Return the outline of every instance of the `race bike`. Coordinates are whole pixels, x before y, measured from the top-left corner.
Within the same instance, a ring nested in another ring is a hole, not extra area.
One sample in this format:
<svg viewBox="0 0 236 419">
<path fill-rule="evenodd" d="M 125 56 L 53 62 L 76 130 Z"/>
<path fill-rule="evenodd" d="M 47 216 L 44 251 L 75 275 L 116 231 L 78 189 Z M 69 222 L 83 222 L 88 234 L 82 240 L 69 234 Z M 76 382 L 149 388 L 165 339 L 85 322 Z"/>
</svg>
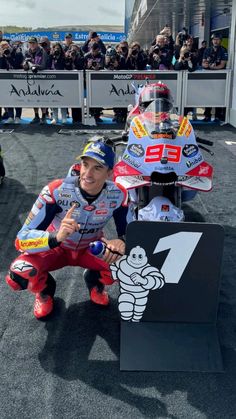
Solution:
<svg viewBox="0 0 236 419">
<path fill-rule="evenodd" d="M 208 151 L 211 155 L 215 154 L 201 144 L 213 145 L 212 141 L 196 138 L 192 125 L 186 117 L 179 117 L 170 102 L 160 98 L 151 101 L 142 113 L 132 113 L 128 115 L 129 125 L 128 133 L 110 140 L 116 145 L 125 144 L 125 149 L 119 161 L 114 167 L 114 181 L 123 188 L 128 190 L 133 209 L 134 220 L 184 221 L 184 215 L 181 203 L 194 198 L 198 191 L 209 192 L 212 188 L 213 167 L 205 161 L 200 149 Z"/>
</svg>

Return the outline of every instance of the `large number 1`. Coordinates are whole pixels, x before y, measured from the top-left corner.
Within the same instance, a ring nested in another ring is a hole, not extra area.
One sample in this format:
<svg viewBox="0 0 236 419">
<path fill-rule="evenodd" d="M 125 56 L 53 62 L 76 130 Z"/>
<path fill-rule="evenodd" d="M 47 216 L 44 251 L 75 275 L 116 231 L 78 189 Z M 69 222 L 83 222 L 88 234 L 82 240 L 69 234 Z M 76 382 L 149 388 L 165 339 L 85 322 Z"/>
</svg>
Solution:
<svg viewBox="0 0 236 419">
<path fill-rule="evenodd" d="M 167 256 L 161 269 L 161 271 L 165 278 L 165 283 L 178 283 L 201 237 L 203 233 L 197 232 L 180 232 L 161 238 L 158 242 L 153 253 L 158 253 L 168 249 L 170 250 Z"/>
</svg>

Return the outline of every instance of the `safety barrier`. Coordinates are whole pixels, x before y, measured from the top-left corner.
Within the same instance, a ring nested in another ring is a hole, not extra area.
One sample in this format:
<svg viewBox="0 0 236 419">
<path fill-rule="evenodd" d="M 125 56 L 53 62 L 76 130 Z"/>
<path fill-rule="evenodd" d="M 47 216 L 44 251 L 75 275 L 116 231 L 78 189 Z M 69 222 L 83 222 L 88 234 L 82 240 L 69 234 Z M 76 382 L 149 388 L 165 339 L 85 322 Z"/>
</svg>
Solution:
<svg viewBox="0 0 236 419">
<path fill-rule="evenodd" d="M 130 104 L 134 104 L 135 98 L 135 89 L 133 85 L 137 87 L 145 84 L 147 78 L 151 82 L 156 82 L 160 80 L 168 85 L 172 93 L 174 99 L 174 103 L 179 109 L 181 106 L 182 74 L 182 72 L 166 71 L 165 72 L 159 71 L 109 71 L 103 70 L 101 71 L 86 71 L 87 99 L 87 104 L 88 108 L 100 107 L 107 108 L 122 108 L 126 107 Z"/>
<path fill-rule="evenodd" d="M 49 70 L 36 73 L 17 70 L 12 70 L 8 71 L 0 70 L 0 89 L 1 95 L 0 102 L 0 106 L 7 107 L 13 107 L 32 108 L 36 107 L 57 108 L 82 108 L 82 121 L 84 118 L 84 75 L 83 71 L 53 71 Z"/>
<path fill-rule="evenodd" d="M 183 72 L 182 106 L 180 111 L 183 112 L 184 107 L 226 107 L 226 116 L 225 121 L 228 122 L 229 120 L 229 108 L 230 92 L 231 74 L 231 70 L 225 70 L 209 71 L 206 70 L 202 71 L 198 71 L 190 73 L 188 72 Z"/>
<path fill-rule="evenodd" d="M 231 70 L 205 71 L 198 71 L 191 73 L 184 71 L 177 72 L 173 71 L 109 71 L 105 70 L 97 71 L 86 71 L 86 90 L 84 90 L 84 71 L 44 71 L 36 73 L 13 70 L 8 71 L 0 70 L 0 88 L 1 94 L 0 107 L 20 107 L 31 108 L 36 107 L 75 108 L 82 108 L 82 122 L 84 122 L 84 103 L 88 108 L 124 108 L 135 102 L 135 90 L 134 85 L 137 87 L 144 84 L 147 78 L 151 82 L 163 81 L 170 87 L 174 100 L 174 104 L 182 114 L 185 107 L 226 107 L 226 123 L 229 119 L 229 109 L 231 74 Z"/>
</svg>

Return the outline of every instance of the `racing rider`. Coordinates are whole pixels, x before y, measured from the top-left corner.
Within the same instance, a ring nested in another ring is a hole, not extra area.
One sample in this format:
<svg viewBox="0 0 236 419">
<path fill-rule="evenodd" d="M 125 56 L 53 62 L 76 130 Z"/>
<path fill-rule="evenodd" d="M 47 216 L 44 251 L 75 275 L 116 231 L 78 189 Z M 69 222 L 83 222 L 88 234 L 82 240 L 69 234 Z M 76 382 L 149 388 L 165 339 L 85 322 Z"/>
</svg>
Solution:
<svg viewBox="0 0 236 419">
<path fill-rule="evenodd" d="M 11 265 L 6 281 L 13 290 L 28 290 L 35 294 L 34 313 L 36 318 L 43 318 L 53 311 L 53 298 L 56 287 L 56 283 L 50 272 L 66 266 L 80 266 L 88 270 L 87 272 L 92 274 L 90 292 L 91 301 L 98 304 L 105 305 L 109 303 L 108 293 L 104 289 L 104 285 L 111 285 L 113 282 L 108 265 L 118 260 L 124 254 L 125 248 L 124 240 L 118 239 L 107 240 L 103 236 L 103 228 L 115 211 L 120 209 L 121 205 L 126 205 L 127 194 L 112 182 L 108 180 L 111 176 L 115 158 L 115 154 L 111 146 L 106 143 L 105 139 L 100 139 L 96 142 L 90 142 L 85 148 L 81 156 L 81 163 L 79 176 L 68 176 L 64 179 L 56 179 L 43 188 L 32 208 L 23 226 L 17 235 L 15 246 L 21 253 Z M 106 243 L 106 250 L 102 259 L 91 254 L 88 247 L 90 242 L 101 239 Z M 125 230 L 126 226 L 125 219 L 123 225 Z"/>
</svg>

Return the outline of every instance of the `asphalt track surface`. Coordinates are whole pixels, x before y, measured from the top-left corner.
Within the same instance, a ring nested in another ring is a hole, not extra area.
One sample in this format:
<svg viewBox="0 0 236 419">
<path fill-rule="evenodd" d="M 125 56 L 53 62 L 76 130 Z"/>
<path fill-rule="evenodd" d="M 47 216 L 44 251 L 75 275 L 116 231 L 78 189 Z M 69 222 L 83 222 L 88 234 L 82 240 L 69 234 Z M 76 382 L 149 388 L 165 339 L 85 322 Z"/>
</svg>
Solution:
<svg viewBox="0 0 236 419">
<path fill-rule="evenodd" d="M 57 281 L 54 313 L 47 322 L 37 321 L 32 314 L 33 296 L 27 292 L 13 292 L 6 286 L 4 278 L 10 263 L 16 255 L 14 244 L 15 236 L 42 187 L 54 178 L 63 177 L 75 159 L 89 135 L 76 133 L 58 134 L 60 128 L 49 126 L 43 127 L 17 126 L 12 134 L 1 133 L 0 137 L 6 169 L 6 179 L 0 190 L 0 212 L 1 216 L 0 237 L 0 418 L 32 418 L 36 419 L 63 418 L 189 418 L 208 419 L 236 418 L 236 275 L 236 195 L 235 191 L 236 177 L 236 144 L 226 144 L 225 141 L 236 141 L 236 130 L 228 125 L 222 126 L 197 126 L 199 136 L 214 140 L 214 156 L 206 155 L 206 159 L 215 167 L 214 188 L 211 193 L 201 193 L 185 208 L 190 220 L 222 224 L 225 229 L 225 240 L 218 317 L 218 327 L 225 373 L 159 372 L 121 372 L 119 368 L 119 318 L 117 306 L 118 285 L 109 288 L 111 303 L 108 309 L 101 309 L 90 303 L 80 268 L 65 268 L 53 274 Z M 107 235 L 114 236 L 114 228 L 112 222 L 107 229 Z"/>
</svg>

